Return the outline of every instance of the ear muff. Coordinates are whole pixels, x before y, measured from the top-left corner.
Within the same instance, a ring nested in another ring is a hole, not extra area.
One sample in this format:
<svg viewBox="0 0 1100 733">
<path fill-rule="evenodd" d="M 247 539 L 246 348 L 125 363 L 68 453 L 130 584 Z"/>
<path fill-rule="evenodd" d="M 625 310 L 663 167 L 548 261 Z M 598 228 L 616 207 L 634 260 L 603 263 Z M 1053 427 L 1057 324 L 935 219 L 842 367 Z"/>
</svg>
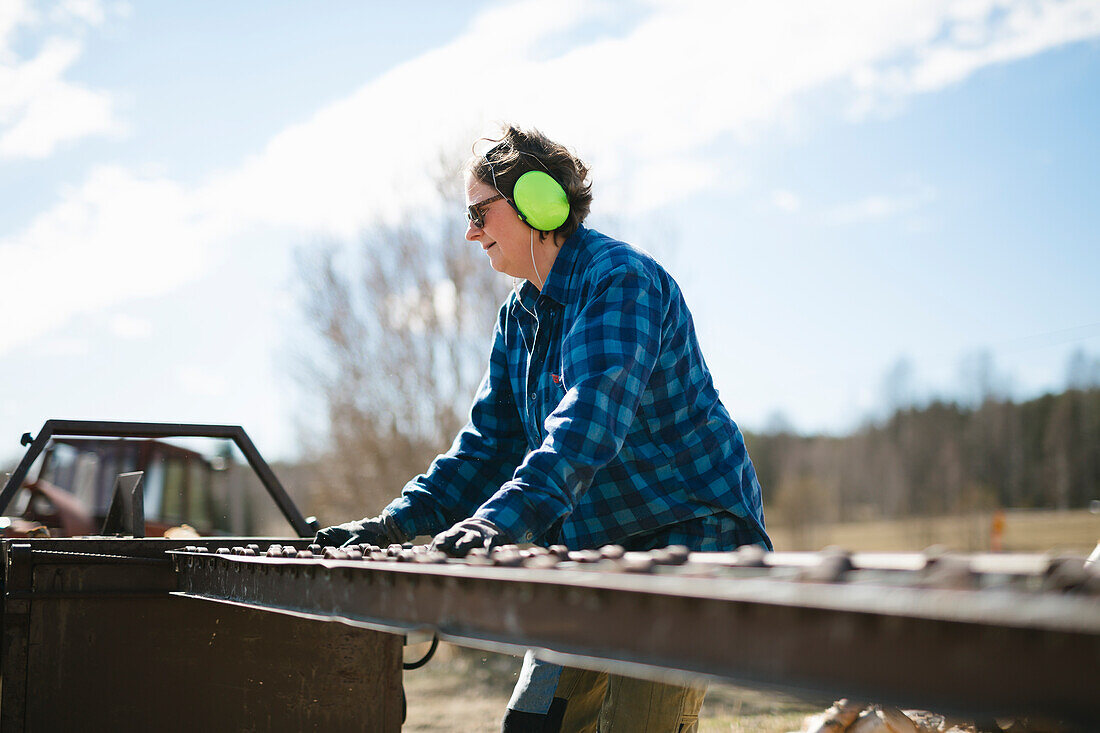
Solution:
<svg viewBox="0 0 1100 733">
<path fill-rule="evenodd" d="M 570 209 L 566 193 L 562 186 L 545 171 L 529 171 L 521 176 L 516 182 L 513 192 L 515 207 L 525 222 L 533 228 L 542 231 L 551 231 L 561 226 L 568 217 Z"/>
</svg>

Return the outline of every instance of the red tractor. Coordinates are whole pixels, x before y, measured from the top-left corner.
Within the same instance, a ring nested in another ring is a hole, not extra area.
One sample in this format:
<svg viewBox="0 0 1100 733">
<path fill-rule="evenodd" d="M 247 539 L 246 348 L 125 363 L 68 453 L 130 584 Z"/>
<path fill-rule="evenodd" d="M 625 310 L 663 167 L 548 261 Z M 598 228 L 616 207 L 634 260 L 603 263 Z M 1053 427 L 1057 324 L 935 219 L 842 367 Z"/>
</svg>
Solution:
<svg viewBox="0 0 1100 733">
<path fill-rule="evenodd" d="M 241 427 L 227 426 L 49 420 L 35 439 L 25 434 L 23 444 L 31 446 L 0 494 L 0 535 L 8 537 L 42 536 L 67 537 L 109 533 L 107 525 L 113 502 L 118 502 L 122 477 L 128 476 L 127 503 L 138 491 L 143 536 L 164 536 L 166 531 L 186 525 L 199 536 L 255 534 L 251 495 L 229 477 L 232 461 L 227 451 L 212 457 L 161 440 L 167 437 L 206 437 L 233 440 L 296 532 L 304 537 L 314 530 L 310 523 L 302 517 Z"/>
</svg>

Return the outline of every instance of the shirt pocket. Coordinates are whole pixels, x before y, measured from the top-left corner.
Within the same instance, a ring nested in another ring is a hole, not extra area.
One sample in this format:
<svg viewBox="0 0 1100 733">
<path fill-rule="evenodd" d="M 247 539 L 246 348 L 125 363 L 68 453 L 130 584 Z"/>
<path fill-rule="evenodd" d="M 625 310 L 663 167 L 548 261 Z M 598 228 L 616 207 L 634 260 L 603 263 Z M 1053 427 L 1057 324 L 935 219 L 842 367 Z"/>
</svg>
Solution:
<svg viewBox="0 0 1100 733">
<path fill-rule="evenodd" d="M 559 406 L 561 402 L 567 393 L 560 375 L 551 374 L 549 378 L 544 381 L 540 390 L 540 400 L 544 419 L 549 417 Z"/>
</svg>

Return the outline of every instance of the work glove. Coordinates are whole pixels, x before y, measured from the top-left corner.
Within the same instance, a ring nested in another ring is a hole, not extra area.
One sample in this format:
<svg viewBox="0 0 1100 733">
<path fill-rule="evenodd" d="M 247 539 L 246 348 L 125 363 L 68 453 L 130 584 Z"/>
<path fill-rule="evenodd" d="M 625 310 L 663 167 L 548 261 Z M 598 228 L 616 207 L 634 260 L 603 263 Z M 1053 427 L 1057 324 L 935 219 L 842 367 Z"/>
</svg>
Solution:
<svg viewBox="0 0 1100 733">
<path fill-rule="evenodd" d="M 441 551 L 453 557 L 465 557 L 471 549 L 482 548 L 489 550 L 498 546 L 513 542 L 504 531 L 491 521 L 480 518 L 472 517 L 457 523 L 449 529 L 435 536 L 431 545 L 431 549 Z"/>
<path fill-rule="evenodd" d="M 391 516 L 387 514 L 382 514 L 377 517 L 364 519 L 324 528 L 317 533 L 314 542 L 319 545 L 337 547 L 348 545 L 367 544 L 383 547 L 393 544 L 404 543 L 408 538 L 396 525 Z"/>
</svg>

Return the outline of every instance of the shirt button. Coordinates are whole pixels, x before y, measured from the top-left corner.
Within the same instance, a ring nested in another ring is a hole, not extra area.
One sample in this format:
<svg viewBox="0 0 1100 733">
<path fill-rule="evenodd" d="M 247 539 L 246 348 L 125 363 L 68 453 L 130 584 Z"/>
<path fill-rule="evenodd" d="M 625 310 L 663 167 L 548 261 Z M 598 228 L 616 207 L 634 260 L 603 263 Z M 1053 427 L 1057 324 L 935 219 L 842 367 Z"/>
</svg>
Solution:
<svg viewBox="0 0 1100 733">
<path fill-rule="evenodd" d="M 533 532 L 529 531 L 524 535 L 524 540 L 529 541 L 533 539 Z"/>
<path fill-rule="evenodd" d="M 533 393 L 532 393 L 529 398 L 532 403 L 534 403 L 536 400 L 537 396 Z"/>
</svg>

